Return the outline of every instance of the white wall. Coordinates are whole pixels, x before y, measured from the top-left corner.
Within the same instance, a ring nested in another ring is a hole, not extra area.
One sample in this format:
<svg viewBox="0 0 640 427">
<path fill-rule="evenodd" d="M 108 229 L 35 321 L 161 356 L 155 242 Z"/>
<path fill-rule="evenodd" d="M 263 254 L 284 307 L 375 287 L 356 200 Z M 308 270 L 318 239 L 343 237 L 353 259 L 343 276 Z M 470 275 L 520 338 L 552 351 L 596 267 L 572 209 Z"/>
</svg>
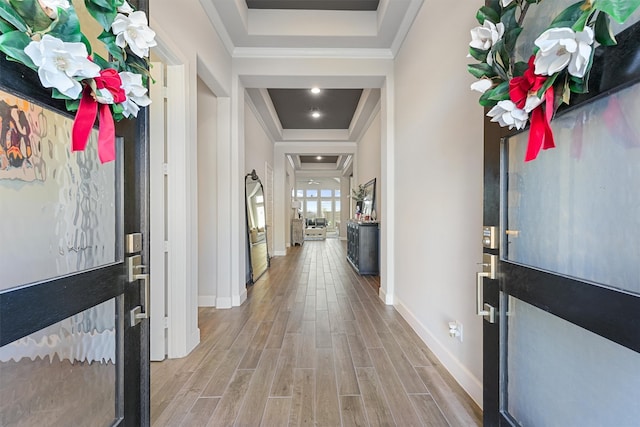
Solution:
<svg viewBox="0 0 640 427">
<path fill-rule="evenodd" d="M 215 281 L 217 266 L 217 244 L 216 233 L 217 215 L 216 188 L 217 184 L 216 167 L 217 157 L 216 153 L 217 137 L 217 101 L 215 96 L 202 80 L 198 78 L 197 113 L 197 160 L 198 184 L 198 306 L 215 306 L 216 290 Z"/>
<path fill-rule="evenodd" d="M 395 304 L 446 367 L 477 402 L 482 403 L 482 320 L 474 314 L 475 276 L 481 257 L 480 233 L 482 222 L 483 138 L 483 113 L 469 87 L 473 79 L 466 71 L 469 29 L 476 25 L 474 18 L 481 1 L 429 2 L 424 4 L 395 61 L 395 202 L 396 206 L 395 241 Z M 454 319 L 464 325 L 464 342 L 449 337 L 447 323 Z"/>
<path fill-rule="evenodd" d="M 378 112 L 358 144 L 357 161 L 357 174 L 356 185 L 365 184 L 376 177 L 376 184 L 375 207 L 378 217 L 382 222 L 382 217 L 378 214 L 382 212 L 380 208 L 382 203 L 380 195 L 381 181 L 381 134 L 380 113 Z"/>
<path fill-rule="evenodd" d="M 265 193 L 265 201 L 268 200 L 267 193 L 265 162 L 273 166 L 273 143 L 265 131 L 257 117 L 256 113 L 250 105 L 250 101 L 244 102 L 244 137 L 245 141 L 244 162 L 244 175 L 249 174 L 254 168 L 262 183 Z M 244 242 L 245 260 L 245 267 L 246 277 L 248 280 L 250 273 L 247 243 L 246 238 L 242 240 Z M 243 229 L 246 234 L 246 222 L 243 221 Z M 241 190 L 244 191 L 244 183 Z M 244 193 L 242 199 L 244 202 Z"/>
<path fill-rule="evenodd" d="M 245 151 L 244 166 L 245 174 L 250 172 L 254 168 L 265 186 L 265 162 L 273 166 L 273 143 L 258 120 L 254 111 L 250 106 L 248 102 L 245 102 Z"/>
<path fill-rule="evenodd" d="M 173 0 L 154 0 L 150 6 L 150 24 L 157 34 L 158 47 L 154 48 L 154 53 L 168 65 L 168 73 L 178 77 L 172 80 L 178 82 L 168 89 L 172 105 L 180 105 L 180 118 L 168 117 L 171 150 L 172 154 L 168 162 L 168 169 L 177 188 L 172 193 L 173 197 L 168 217 L 181 218 L 169 225 L 170 233 L 169 298 L 170 334 L 178 344 L 170 353 L 170 357 L 180 357 L 188 354 L 199 342 L 200 338 L 197 324 L 198 290 L 198 180 L 197 171 L 198 75 L 218 99 L 217 133 L 225 137 L 217 139 L 219 156 L 221 146 L 231 147 L 231 103 L 227 101 L 232 91 L 231 58 L 206 16 L 198 0 L 183 0 L 178 8 Z M 216 282 L 218 299 L 224 286 L 229 287 L 232 268 L 229 252 L 218 251 L 218 270 Z M 230 225 L 233 215 L 218 209 L 217 237 L 230 240 Z M 231 203 L 224 203 L 225 209 L 231 209 Z M 218 181 L 220 181 L 220 172 L 218 167 Z M 231 162 L 225 159 L 226 166 Z"/>
</svg>

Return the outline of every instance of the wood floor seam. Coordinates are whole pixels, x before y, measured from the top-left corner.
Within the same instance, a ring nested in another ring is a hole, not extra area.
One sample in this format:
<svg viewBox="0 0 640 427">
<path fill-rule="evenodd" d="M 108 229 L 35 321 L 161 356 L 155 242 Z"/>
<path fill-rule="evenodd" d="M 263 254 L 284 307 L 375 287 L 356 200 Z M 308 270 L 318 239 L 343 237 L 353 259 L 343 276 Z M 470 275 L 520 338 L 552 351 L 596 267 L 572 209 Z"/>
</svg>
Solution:
<svg viewBox="0 0 640 427">
<path fill-rule="evenodd" d="M 394 307 L 385 305 L 378 296 L 379 276 L 359 276 L 346 260 L 346 243 L 335 238 L 322 241 L 305 241 L 303 245 L 289 248 L 287 256 L 273 258 L 269 269 L 247 292 L 247 299 L 241 306 L 223 310 L 208 307 L 199 309 L 198 326 L 201 332 L 201 342 L 188 357 L 151 363 L 151 418 L 153 427 L 176 426 L 296 426 L 300 425 L 337 426 L 481 426 L 482 412 L 442 366 L 424 343 Z"/>
</svg>

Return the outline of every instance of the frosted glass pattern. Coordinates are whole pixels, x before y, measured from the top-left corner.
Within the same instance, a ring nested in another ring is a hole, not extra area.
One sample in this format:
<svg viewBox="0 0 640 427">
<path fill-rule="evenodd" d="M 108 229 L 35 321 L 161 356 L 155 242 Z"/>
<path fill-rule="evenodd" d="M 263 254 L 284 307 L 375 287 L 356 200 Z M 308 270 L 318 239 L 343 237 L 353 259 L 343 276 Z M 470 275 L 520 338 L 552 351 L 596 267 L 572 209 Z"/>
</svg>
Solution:
<svg viewBox="0 0 640 427">
<path fill-rule="evenodd" d="M 97 130 L 93 132 L 84 152 L 71 152 L 70 136 L 73 120 L 64 116 L 0 91 L 0 122 L 7 124 L 2 126 L 0 140 L 7 143 L 0 147 L 0 231 L 3 243 L 0 247 L 0 291 L 17 286 L 84 270 L 116 261 L 115 163 L 100 164 L 96 151 Z"/>
<path fill-rule="evenodd" d="M 638 426 L 640 421 L 640 354 L 590 332 L 515 298 L 510 298 L 508 321 L 507 369 L 508 375 L 508 413 L 523 426 L 560 426 L 601 427 L 605 426 L 628 427 Z"/>
<path fill-rule="evenodd" d="M 96 426 L 111 426 L 116 418 L 116 379 L 117 375 L 116 352 L 116 317 L 115 300 L 110 300 L 0 348 L 0 426 L 65 426 L 69 425 Z"/>
<path fill-rule="evenodd" d="M 504 254 L 508 260 L 634 293 L 640 293 L 640 175 L 640 84 L 631 87 L 556 118 L 552 123 L 557 148 L 547 151 L 542 151 L 536 160 L 527 163 L 523 162 L 529 132 L 510 138 L 508 142 L 507 223 L 507 248 Z"/>
</svg>

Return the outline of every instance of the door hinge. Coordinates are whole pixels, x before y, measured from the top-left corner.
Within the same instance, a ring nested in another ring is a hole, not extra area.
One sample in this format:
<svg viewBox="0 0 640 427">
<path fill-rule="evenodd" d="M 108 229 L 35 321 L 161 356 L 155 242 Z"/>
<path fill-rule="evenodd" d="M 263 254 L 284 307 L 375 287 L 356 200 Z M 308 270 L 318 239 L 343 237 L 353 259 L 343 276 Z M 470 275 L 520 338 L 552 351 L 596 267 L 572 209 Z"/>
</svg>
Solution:
<svg viewBox="0 0 640 427">
<path fill-rule="evenodd" d="M 163 325 L 164 329 L 168 329 L 169 327 L 169 319 L 168 317 L 164 317 L 163 321 Z"/>
<path fill-rule="evenodd" d="M 163 163 L 163 173 L 164 175 L 168 175 L 169 171 L 168 166 L 169 168 L 168 163 Z"/>
<path fill-rule="evenodd" d="M 168 93 L 168 88 L 164 86 L 162 88 L 162 95 L 164 99 L 168 99 L 169 98 Z"/>
<path fill-rule="evenodd" d="M 168 241 L 164 241 L 163 244 L 163 249 L 165 253 L 169 252 L 169 243 Z"/>
</svg>

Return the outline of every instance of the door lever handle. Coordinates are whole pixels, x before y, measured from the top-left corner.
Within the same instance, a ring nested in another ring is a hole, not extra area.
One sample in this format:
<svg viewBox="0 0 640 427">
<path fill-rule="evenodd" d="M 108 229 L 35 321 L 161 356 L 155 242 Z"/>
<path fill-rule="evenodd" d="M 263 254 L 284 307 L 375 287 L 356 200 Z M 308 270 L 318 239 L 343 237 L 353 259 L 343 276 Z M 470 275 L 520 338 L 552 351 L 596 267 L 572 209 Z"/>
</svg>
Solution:
<svg viewBox="0 0 640 427">
<path fill-rule="evenodd" d="M 478 316 L 482 316 L 486 319 L 491 323 L 495 323 L 495 308 L 488 304 L 484 304 L 483 291 L 483 278 L 485 277 L 489 278 L 491 273 L 485 272 L 477 272 L 476 303 L 476 313 Z"/>
<path fill-rule="evenodd" d="M 138 324 L 141 320 L 150 318 L 150 299 L 149 278 L 149 274 L 137 274 L 132 277 L 136 280 L 134 281 L 142 280 L 144 283 L 144 301 L 142 301 L 144 308 L 144 312 L 141 306 L 137 306 L 130 311 L 130 324 L 132 327 Z"/>
<path fill-rule="evenodd" d="M 143 281 L 144 291 L 144 296 L 141 305 L 137 306 L 130 311 L 130 326 L 136 326 L 141 320 L 150 318 L 150 294 L 149 273 L 140 273 L 148 267 L 141 263 L 142 259 L 140 255 L 134 255 L 127 257 L 127 281 L 131 283 L 135 282 L 136 283 L 141 280 Z"/>
<path fill-rule="evenodd" d="M 484 303 L 483 290 L 483 279 L 485 278 L 496 279 L 497 260 L 497 256 L 495 255 L 484 253 L 483 256 L 483 263 L 480 264 L 483 266 L 483 271 L 476 273 L 476 313 L 478 316 L 482 316 L 490 323 L 495 323 L 496 319 L 496 312 L 495 307 L 491 306 L 490 304 Z"/>
</svg>

